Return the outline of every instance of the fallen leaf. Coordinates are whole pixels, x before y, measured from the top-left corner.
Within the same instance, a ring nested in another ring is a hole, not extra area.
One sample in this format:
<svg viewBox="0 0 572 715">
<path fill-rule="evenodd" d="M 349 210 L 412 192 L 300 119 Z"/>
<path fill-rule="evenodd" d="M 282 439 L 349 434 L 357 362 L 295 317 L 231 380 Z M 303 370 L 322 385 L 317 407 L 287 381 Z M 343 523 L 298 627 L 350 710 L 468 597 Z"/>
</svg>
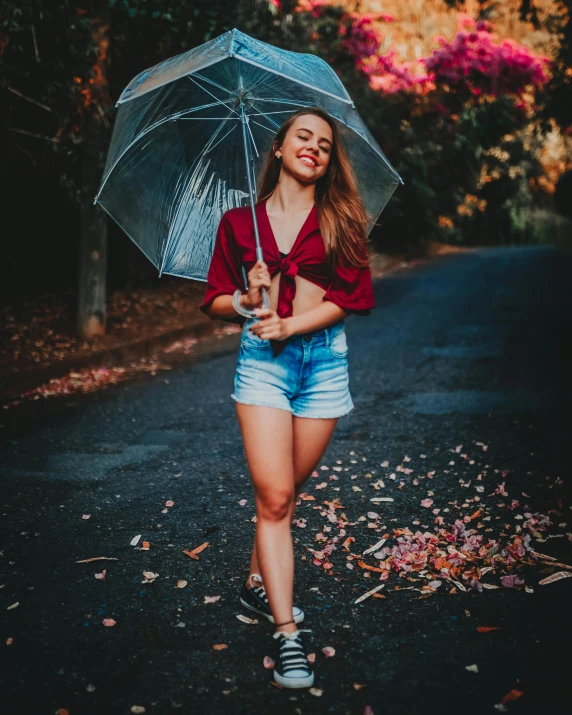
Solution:
<svg viewBox="0 0 572 715">
<path fill-rule="evenodd" d="M 100 573 L 96 573 L 94 574 L 96 579 L 101 580 L 105 579 L 106 573 L 106 569 L 105 569 Z"/>
<path fill-rule="evenodd" d="M 354 600 L 354 605 L 359 603 L 365 600 L 366 599 L 379 591 L 384 588 L 385 584 L 382 584 L 367 592 L 361 596 L 355 601 Z"/>
<path fill-rule="evenodd" d="M 245 506 L 247 503 L 247 499 L 242 499 L 238 501 L 238 504 L 241 506 Z"/>
<path fill-rule="evenodd" d="M 472 664 L 474 665 L 465 666 L 465 670 L 470 671 L 468 672 L 478 673 L 478 665 L 476 664 Z"/>
<path fill-rule="evenodd" d="M 433 500 L 428 498 L 423 500 L 420 503 L 421 506 L 427 508 L 431 507 L 433 503 Z"/>
<path fill-rule="evenodd" d="M 107 627 L 112 627 L 116 625 L 116 621 L 112 618 L 105 618 L 102 620 L 102 624 Z"/>
<path fill-rule="evenodd" d="M 334 648 L 332 647 L 327 646 L 323 648 L 322 647 L 322 651 L 326 657 L 326 658 L 330 658 L 335 656 L 336 652 Z"/>
<path fill-rule="evenodd" d="M 313 687 L 309 689 L 309 693 L 317 697 L 318 697 L 322 696 L 323 692 L 323 690 L 316 688 Z"/>
<path fill-rule="evenodd" d="M 165 504 L 166 507 L 170 507 L 174 506 L 174 501 L 170 500 L 168 500 Z"/>
<path fill-rule="evenodd" d="M 199 560 L 198 555 L 200 553 L 209 546 L 209 542 L 204 542 L 204 543 L 197 547 L 191 551 L 184 551 L 182 552 L 195 560 Z"/>
<path fill-rule="evenodd" d="M 204 604 L 214 603 L 220 600 L 221 596 L 217 595 L 218 596 L 204 596 Z"/>
<path fill-rule="evenodd" d="M 7 607 L 7 610 L 11 610 L 19 606 L 19 602 L 16 602 Z"/>
<path fill-rule="evenodd" d="M 477 626 L 477 631 L 481 633 L 485 633 L 502 629 L 499 627 Z"/>
<path fill-rule="evenodd" d="M 143 715 L 146 711 L 145 707 L 136 705 L 133 705 L 130 710 L 130 711 L 136 715 Z"/>
<path fill-rule="evenodd" d="M 387 497 L 375 497 L 370 499 L 370 501 L 374 503 L 389 502 L 393 502 L 394 500 L 393 498 Z"/>
<path fill-rule="evenodd" d="M 320 490 L 326 488 L 327 486 L 327 482 L 323 482 L 321 483 L 316 485 L 315 488 L 316 490 Z"/>
<path fill-rule="evenodd" d="M 88 514 L 83 514 L 82 517 L 82 519 L 86 520 L 91 518 L 89 517 L 92 515 Z"/>
<path fill-rule="evenodd" d="M 274 668 L 275 662 L 271 657 L 267 656 L 265 656 L 263 661 L 263 665 L 265 669 L 270 669 Z"/>
<path fill-rule="evenodd" d="M 149 550 L 150 548 L 150 542 L 147 541 L 143 541 L 142 543 L 141 550 Z"/>
<path fill-rule="evenodd" d="M 366 685 L 362 683 L 353 683 L 353 687 L 357 692 L 367 686 Z"/>
<path fill-rule="evenodd" d="M 77 560 L 76 563 L 88 563 L 93 561 L 102 560 L 118 560 L 118 558 L 114 557 L 108 557 L 103 556 L 99 557 L 94 557 L 82 560 Z"/>
<path fill-rule="evenodd" d="M 5 642 L 7 646 L 13 644 L 14 640 L 12 637 L 8 637 Z"/>
<path fill-rule="evenodd" d="M 362 556 L 364 556 L 368 554 L 379 550 L 386 540 L 386 538 L 383 538 L 379 541 L 373 546 L 369 548 L 363 552 Z"/>
<path fill-rule="evenodd" d="M 185 580 L 178 580 L 177 583 L 177 588 L 185 588 L 188 584 L 189 583 Z"/>
<path fill-rule="evenodd" d="M 141 538 L 141 535 L 136 535 L 138 536 L 133 537 L 132 541 L 131 539 L 130 545 L 134 546 L 137 545 L 137 544 Z"/>
<path fill-rule="evenodd" d="M 253 625 L 258 624 L 258 620 L 249 618 L 241 614 L 236 614 L 237 619 L 244 623 Z"/>
<path fill-rule="evenodd" d="M 299 498 L 303 501 L 306 501 L 315 500 L 315 497 L 304 492 L 299 494 Z"/>
<path fill-rule="evenodd" d="M 358 560 L 358 565 L 363 569 L 374 572 L 381 573 L 386 573 L 388 569 L 383 569 L 378 567 L 372 566 L 371 566 L 360 560 L 359 562 Z"/>
<path fill-rule="evenodd" d="M 539 585 L 547 585 L 562 579 L 572 577 L 572 573 L 561 571 L 553 574 L 539 581 Z"/>
<path fill-rule="evenodd" d="M 523 695 L 523 691 L 520 691 L 516 689 L 513 689 L 510 691 L 501 699 L 501 703 L 504 704 L 515 700 L 519 698 Z"/>
<path fill-rule="evenodd" d="M 212 646 L 213 650 L 218 651 L 220 651 L 228 648 L 228 645 L 223 643 L 219 644 L 216 644 Z"/>
</svg>

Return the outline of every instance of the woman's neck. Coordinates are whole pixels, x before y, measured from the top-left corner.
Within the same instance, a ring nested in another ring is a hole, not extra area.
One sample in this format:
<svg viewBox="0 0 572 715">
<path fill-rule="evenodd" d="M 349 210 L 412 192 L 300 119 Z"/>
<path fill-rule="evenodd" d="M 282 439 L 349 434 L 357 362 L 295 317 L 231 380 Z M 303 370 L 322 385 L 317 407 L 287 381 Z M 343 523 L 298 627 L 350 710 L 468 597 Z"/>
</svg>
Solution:
<svg viewBox="0 0 572 715">
<path fill-rule="evenodd" d="M 274 191 L 267 202 L 267 206 L 270 211 L 283 214 L 308 212 L 315 203 L 315 184 L 302 184 L 282 170 Z"/>
</svg>

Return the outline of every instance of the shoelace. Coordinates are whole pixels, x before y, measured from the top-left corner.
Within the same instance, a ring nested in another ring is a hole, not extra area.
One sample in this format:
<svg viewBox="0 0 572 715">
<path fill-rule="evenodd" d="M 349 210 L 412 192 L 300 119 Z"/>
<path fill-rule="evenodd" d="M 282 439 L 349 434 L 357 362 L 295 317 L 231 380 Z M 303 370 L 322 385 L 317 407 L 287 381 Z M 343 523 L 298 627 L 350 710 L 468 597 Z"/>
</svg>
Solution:
<svg viewBox="0 0 572 715">
<path fill-rule="evenodd" d="M 302 641 L 300 636 L 301 632 L 311 632 L 309 629 L 305 629 L 296 631 L 292 633 L 286 633 L 282 631 L 278 631 L 272 636 L 275 638 L 283 637 L 280 643 L 279 657 L 282 671 L 285 675 L 288 671 L 297 670 L 303 670 L 310 674 L 310 669 L 309 664 Z"/>
<path fill-rule="evenodd" d="M 253 587 L 252 590 L 254 593 L 264 601 L 266 605 L 269 605 L 268 599 L 264 586 L 260 586 L 258 587 Z"/>
</svg>

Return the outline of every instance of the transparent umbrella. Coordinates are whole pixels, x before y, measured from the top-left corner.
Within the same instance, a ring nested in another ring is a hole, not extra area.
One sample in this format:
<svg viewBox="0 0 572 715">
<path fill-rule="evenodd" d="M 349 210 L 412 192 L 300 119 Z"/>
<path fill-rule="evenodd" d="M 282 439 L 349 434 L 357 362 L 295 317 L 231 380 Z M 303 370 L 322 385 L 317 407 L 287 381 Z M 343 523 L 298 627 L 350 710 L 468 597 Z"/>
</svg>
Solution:
<svg viewBox="0 0 572 715">
<path fill-rule="evenodd" d="M 167 60 L 139 74 L 126 87 L 117 103 L 118 110 L 101 186 L 95 201 L 112 217 L 158 269 L 159 273 L 206 281 L 220 216 L 229 208 L 251 205 L 257 258 L 263 261 L 254 206 L 256 199 L 256 178 L 278 128 L 288 116 L 306 106 L 320 106 L 336 120 L 355 174 L 364 205 L 371 218 L 368 233 L 401 180 L 370 133 L 338 76 L 327 63 L 314 55 L 284 51 L 234 29 L 194 49 Z M 263 306 L 269 307 L 268 293 L 263 289 Z M 252 311 L 243 310 L 245 316 L 253 316 Z"/>
</svg>

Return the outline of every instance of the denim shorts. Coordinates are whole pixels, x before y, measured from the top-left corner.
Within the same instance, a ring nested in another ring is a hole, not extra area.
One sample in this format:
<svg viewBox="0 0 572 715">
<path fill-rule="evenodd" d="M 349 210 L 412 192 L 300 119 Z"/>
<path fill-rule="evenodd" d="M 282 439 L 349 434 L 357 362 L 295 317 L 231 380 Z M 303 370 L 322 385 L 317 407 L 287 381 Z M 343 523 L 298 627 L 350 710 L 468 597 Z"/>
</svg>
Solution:
<svg viewBox="0 0 572 715">
<path fill-rule="evenodd" d="M 275 357 L 269 340 L 259 338 L 248 329 L 258 319 L 249 317 L 243 325 L 240 348 L 234 382 L 234 393 L 230 396 L 237 402 L 245 404 L 274 407 L 290 411 L 295 416 L 309 418 L 337 418 L 349 414 L 355 408 L 349 390 L 348 353 L 345 326 L 343 321 L 319 330 L 290 336 L 282 352 Z"/>
</svg>

